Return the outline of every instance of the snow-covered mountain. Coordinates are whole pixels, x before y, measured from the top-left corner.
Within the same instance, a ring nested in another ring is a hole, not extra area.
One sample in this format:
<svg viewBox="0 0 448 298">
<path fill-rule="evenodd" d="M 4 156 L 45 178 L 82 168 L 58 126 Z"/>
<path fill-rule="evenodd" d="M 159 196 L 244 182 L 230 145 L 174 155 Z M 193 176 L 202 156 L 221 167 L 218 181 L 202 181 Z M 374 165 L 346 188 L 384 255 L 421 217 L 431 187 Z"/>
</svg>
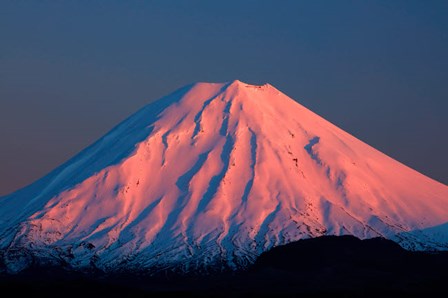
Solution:
<svg viewBox="0 0 448 298">
<path fill-rule="evenodd" d="M 236 81 L 229 83 L 199 83 L 187 86 L 145 107 L 124 121 L 95 143 L 45 177 L 25 188 L 0 199 L 0 260 L 10 272 L 17 272 L 33 264 L 60 264 L 78 269 L 97 268 L 108 271 L 127 269 L 171 269 L 236 268 L 251 263 L 261 253 L 272 247 L 300 239 L 324 235 L 352 235 L 362 238 L 382 236 L 396 241 L 404 247 L 414 249 L 448 249 L 448 187 L 409 168 L 362 142 L 294 101 L 269 84 L 257 86 Z"/>
</svg>

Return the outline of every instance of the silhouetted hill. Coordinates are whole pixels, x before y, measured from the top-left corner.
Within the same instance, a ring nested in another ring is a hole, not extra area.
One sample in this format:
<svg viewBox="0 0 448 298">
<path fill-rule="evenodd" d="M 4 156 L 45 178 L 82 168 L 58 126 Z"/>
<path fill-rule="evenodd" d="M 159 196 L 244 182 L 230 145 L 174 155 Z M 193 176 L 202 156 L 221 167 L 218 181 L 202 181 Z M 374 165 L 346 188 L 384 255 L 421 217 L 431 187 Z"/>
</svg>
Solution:
<svg viewBox="0 0 448 298">
<path fill-rule="evenodd" d="M 376 238 L 365 240 L 361 240 L 352 236 L 328 236 L 304 240 L 299 241 L 285 245 L 276 247 L 260 256 L 256 263 L 256 268 L 270 267 L 293 272 L 318 271 L 322 268 L 336 268 L 355 267 L 359 266 L 380 268 L 395 265 L 402 265 L 401 262 L 410 257 L 411 253 L 405 250 L 394 242 L 381 238 Z"/>
<path fill-rule="evenodd" d="M 350 236 L 328 236 L 299 241 L 274 248 L 260 256 L 250 271 L 251 278 L 261 277 L 265 281 L 260 284 L 268 290 L 283 289 L 287 292 L 324 293 L 329 292 L 333 293 L 374 296 L 379 295 L 417 295 L 441 293 L 448 293 L 446 285 L 448 278 L 448 252 L 413 252 L 405 250 L 392 241 L 381 238 L 363 240 Z"/>
</svg>

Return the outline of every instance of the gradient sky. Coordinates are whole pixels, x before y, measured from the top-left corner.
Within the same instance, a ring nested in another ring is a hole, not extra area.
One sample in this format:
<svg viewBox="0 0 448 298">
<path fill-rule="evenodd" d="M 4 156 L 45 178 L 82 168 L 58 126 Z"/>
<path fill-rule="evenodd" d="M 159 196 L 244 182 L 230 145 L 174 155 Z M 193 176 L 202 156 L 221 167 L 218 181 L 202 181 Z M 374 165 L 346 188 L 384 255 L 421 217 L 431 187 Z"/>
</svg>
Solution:
<svg viewBox="0 0 448 298">
<path fill-rule="evenodd" d="M 304 105 L 362 140 L 411 167 L 444 183 L 448 184 L 448 1 L 172 1 L 6 1 L 0 3 L 0 195 L 13 191 L 44 175 L 94 141 L 126 117 L 144 105 L 186 84 L 197 81 L 222 82 L 237 79 L 253 84 L 270 83 Z"/>
</svg>

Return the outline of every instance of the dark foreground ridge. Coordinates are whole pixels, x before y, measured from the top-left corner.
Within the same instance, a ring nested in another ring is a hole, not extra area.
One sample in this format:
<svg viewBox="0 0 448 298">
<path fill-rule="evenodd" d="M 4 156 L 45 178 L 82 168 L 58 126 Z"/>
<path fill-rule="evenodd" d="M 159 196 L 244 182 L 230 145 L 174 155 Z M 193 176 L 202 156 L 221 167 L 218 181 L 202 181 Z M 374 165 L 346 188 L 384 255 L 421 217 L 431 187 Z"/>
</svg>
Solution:
<svg viewBox="0 0 448 298">
<path fill-rule="evenodd" d="M 149 277 L 140 273 L 109 276 L 96 273 L 92 274 L 69 273 L 56 268 L 38 268 L 16 275 L 2 275 L 0 283 L 2 292 L 9 290 L 16 294 L 51 297 L 155 297 L 178 296 L 211 297 L 294 297 L 298 296 L 317 297 L 332 295 L 332 297 L 420 297 L 426 295 L 448 295 L 448 252 L 412 252 L 405 250 L 394 242 L 380 238 L 361 240 L 351 236 L 326 236 L 317 238 L 299 241 L 275 248 L 261 255 L 253 266 L 242 272 L 225 273 L 204 276 L 195 274 L 179 276 L 167 273 L 161 276 Z"/>
</svg>

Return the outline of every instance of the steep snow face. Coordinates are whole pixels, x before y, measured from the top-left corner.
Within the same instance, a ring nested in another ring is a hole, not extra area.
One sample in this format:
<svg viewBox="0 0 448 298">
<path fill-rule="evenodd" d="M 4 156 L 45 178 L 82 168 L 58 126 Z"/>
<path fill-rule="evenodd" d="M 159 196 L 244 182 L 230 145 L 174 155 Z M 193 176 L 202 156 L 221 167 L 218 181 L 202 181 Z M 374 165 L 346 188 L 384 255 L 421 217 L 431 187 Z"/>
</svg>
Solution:
<svg viewBox="0 0 448 298">
<path fill-rule="evenodd" d="M 0 199 L 0 255 L 9 271 L 19 271 L 35 262 L 60 263 L 80 269 L 94 267 L 104 270 L 177 268 L 183 270 L 206 268 L 211 265 L 233 268 L 246 265 L 262 252 L 274 246 L 309 237 L 348 234 L 363 238 L 382 236 L 396 241 L 406 248 L 419 249 L 448 249 L 448 187 L 409 168 L 360 141 L 297 103 L 270 85 L 254 86 L 235 81 L 223 84 L 198 83 L 181 89 L 147 106 L 123 122 L 94 144 L 45 177 L 26 188 Z"/>
</svg>

